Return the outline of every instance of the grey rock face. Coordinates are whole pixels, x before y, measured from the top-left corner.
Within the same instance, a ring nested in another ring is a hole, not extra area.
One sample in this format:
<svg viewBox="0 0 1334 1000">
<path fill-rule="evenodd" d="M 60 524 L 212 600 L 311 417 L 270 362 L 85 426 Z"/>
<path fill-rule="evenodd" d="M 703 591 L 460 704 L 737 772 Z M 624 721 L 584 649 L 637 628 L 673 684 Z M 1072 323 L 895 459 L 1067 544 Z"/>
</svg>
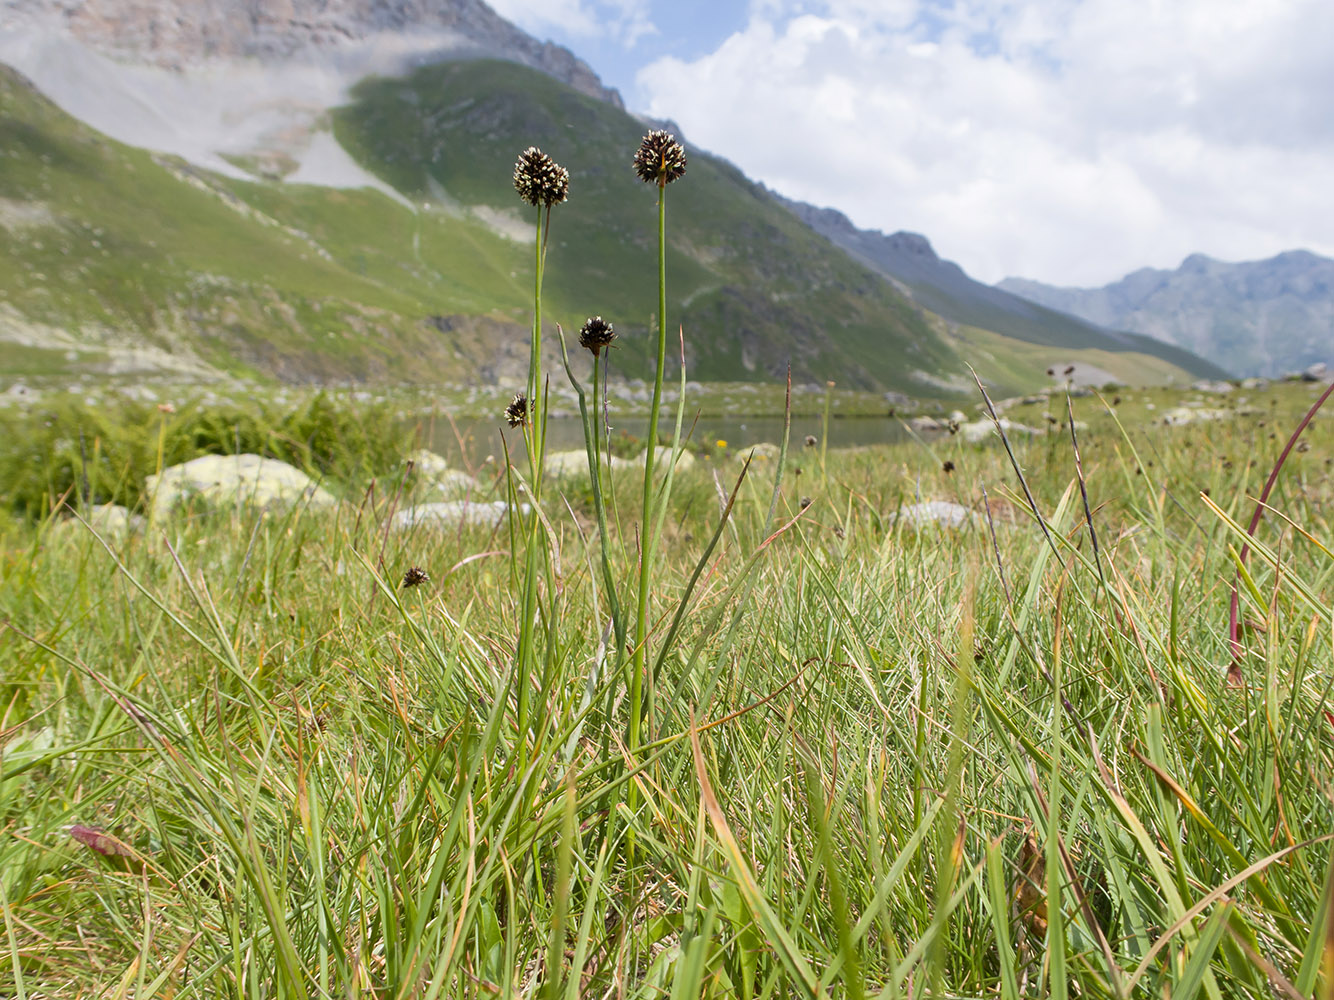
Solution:
<svg viewBox="0 0 1334 1000">
<path fill-rule="evenodd" d="M 482 0 L 137 0 L 0 0 L 0 28 L 14 28 L 39 22 L 58 25 L 89 46 L 106 54 L 176 70 L 214 59 L 252 59 L 268 63 L 305 58 L 334 57 L 367 45 L 400 51 L 408 64 L 461 55 L 498 57 L 532 66 L 589 95 L 622 108 L 621 98 L 615 90 L 604 86 L 590 67 L 563 47 L 537 40 L 500 17 Z"/>
<path fill-rule="evenodd" d="M 1334 362 L 1334 261 L 1300 249 L 1257 262 L 1226 263 L 1198 254 L 1188 257 L 1176 271 L 1142 269 L 1102 288 L 1062 288 L 1016 278 L 1005 279 L 998 287 L 1048 307 L 1068 312 L 1094 323 L 1113 325 L 1153 336 L 1210 358 L 1236 374 L 1273 377 L 1287 371 L 1300 371 L 1318 362 Z"/>
<path fill-rule="evenodd" d="M 1123 332 L 1124 326 L 1049 308 L 1046 304 L 971 279 L 956 263 L 940 258 L 924 235 L 902 231 L 887 235 L 878 231 L 858 229 L 842 212 L 790 200 L 770 191 L 770 195 L 811 228 L 861 262 L 885 275 L 918 303 L 950 322 L 991 330 L 1013 338 L 1054 348 L 1096 348 L 1113 351 L 1137 351 L 1159 356 L 1198 375 L 1217 378 L 1226 372 L 1210 363 L 1217 359 L 1196 357 L 1158 339 L 1150 339 L 1137 332 Z"/>
</svg>

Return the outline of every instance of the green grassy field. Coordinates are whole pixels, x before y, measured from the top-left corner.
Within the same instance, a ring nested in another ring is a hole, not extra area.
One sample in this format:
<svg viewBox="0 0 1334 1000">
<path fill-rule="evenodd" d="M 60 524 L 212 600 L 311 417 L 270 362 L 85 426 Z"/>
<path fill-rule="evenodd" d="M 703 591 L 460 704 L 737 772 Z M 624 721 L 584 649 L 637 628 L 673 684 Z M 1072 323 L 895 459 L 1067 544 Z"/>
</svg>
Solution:
<svg viewBox="0 0 1334 1000">
<path fill-rule="evenodd" d="M 196 510 L 100 539 L 73 519 L 9 506 L 0 529 L 0 995 L 7 997 L 460 997 L 1329 996 L 1333 738 L 1330 506 L 1334 415 L 1317 415 L 1279 477 L 1240 584 L 1240 659 L 1228 650 L 1229 605 L 1243 530 L 1276 456 L 1321 387 L 1282 384 L 1202 402 L 1236 411 L 1226 419 L 1170 429 L 1154 421 L 1194 394 L 1155 388 L 1073 400 L 1090 513 L 1083 508 L 1063 396 L 1009 409 L 1008 417 L 1055 433 L 1011 442 L 1042 519 L 1038 521 L 998 440 L 971 446 L 955 436 L 825 455 L 793 440 L 780 476 L 775 460 L 705 460 L 676 475 L 654 576 L 641 744 L 630 751 L 627 659 L 615 649 L 586 481 L 542 494 L 554 586 L 539 590 L 537 669 L 523 682 L 514 668 L 522 605 L 522 528 L 392 531 L 394 437 L 295 449 L 296 428 L 371 426 L 375 412 L 343 402 L 300 423 L 274 410 L 252 413 L 258 444 L 320 469 L 346 500 L 335 512 Z M 636 562 L 637 485 L 613 476 L 611 580 L 628 593 Z M 963 527 L 913 526 L 903 512 L 918 500 L 954 501 L 975 513 Z M 125 454 L 156 450 L 159 416 L 145 408 Z M 521 683 L 533 715 L 521 731 L 516 713 Z M 405 590 L 399 582 L 416 565 L 431 581 Z"/>
</svg>

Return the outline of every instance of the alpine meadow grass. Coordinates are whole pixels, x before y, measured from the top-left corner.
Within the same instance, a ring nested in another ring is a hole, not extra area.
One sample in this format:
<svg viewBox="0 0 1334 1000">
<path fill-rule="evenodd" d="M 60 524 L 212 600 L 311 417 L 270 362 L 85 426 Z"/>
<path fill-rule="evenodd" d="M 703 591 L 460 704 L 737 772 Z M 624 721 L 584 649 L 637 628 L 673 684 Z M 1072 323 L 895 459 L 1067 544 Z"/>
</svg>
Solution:
<svg viewBox="0 0 1334 1000">
<path fill-rule="evenodd" d="M 1156 416 L 1181 390 L 1010 403 L 1015 424 L 1052 423 L 1052 432 L 975 441 L 948 434 L 875 448 L 839 449 L 827 415 L 819 442 L 728 456 L 688 440 L 681 393 L 671 451 L 656 454 L 668 327 L 660 296 L 650 436 L 642 467 L 611 461 L 604 402 L 615 330 L 599 316 L 584 322 L 578 343 L 593 356 L 588 386 L 560 342 L 585 429 L 586 475 L 544 468 L 540 236 L 537 240 L 533 368 L 507 420 L 526 437 L 528 469 L 507 469 L 508 517 L 497 525 L 393 528 L 398 492 L 365 489 L 375 463 L 333 462 L 326 484 L 348 498 L 330 510 L 194 506 L 146 529 L 93 529 L 80 515 L 75 474 L 50 469 L 45 501 L 10 497 L 0 533 L 0 995 L 20 997 L 432 998 L 1201 997 L 1331 996 L 1334 955 L 1334 703 L 1331 421 L 1311 416 L 1266 493 L 1266 516 L 1246 534 L 1266 473 L 1315 398 L 1305 384 L 1274 384 L 1218 420 L 1166 428 Z M 656 144 L 634 169 L 657 186 L 660 248 L 665 246 L 665 177 L 685 161 Z M 127 450 L 139 467 L 156 462 L 161 422 L 150 417 Z M 542 235 L 554 203 L 537 200 Z"/>
</svg>

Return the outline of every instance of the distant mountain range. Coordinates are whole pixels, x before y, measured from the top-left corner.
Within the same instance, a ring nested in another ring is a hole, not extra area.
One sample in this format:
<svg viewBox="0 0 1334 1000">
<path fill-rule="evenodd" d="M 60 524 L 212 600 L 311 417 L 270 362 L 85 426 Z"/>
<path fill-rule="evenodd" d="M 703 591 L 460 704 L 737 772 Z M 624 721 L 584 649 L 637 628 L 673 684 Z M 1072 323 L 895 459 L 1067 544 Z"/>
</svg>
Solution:
<svg viewBox="0 0 1334 1000">
<path fill-rule="evenodd" d="M 1334 261 L 1300 249 L 1255 262 L 1226 263 L 1198 254 L 1190 256 L 1174 271 L 1144 268 L 1102 288 L 1060 288 L 1018 278 L 1006 278 L 997 288 L 1102 325 L 1137 331 L 1214 360 L 1233 373 L 1275 376 L 1319 363 L 1334 364 Z"/>
<path fill-rule="evenodd" d="M 572 330 L 590 313 L 612 317 L 622 334 L 615 367 L 628 378 L 644 373 L 654 291 L 652 192 L 635 181 L 627 159 L 645 128 L 574 54 L 524 34 L 477 0 L 224 0 L 206 5 L 154 0 L 0 0 L 0 59 L 25 72 L 0 71 L 0 291 L 0 348 L 9 374 L 146 370 L 225 371 L 290 380 L 490 381 L 523 373 L 533 226 L 509 184 L 514 158 L 528 144 L 540 145 L 572 171 L 572 199 L 556 211 L 545 314 Z M 670 316 L 686 329 L 691 373 L 702 380 L 774 379 L 792 362 L 796 379 L 920 395 L 967 391 L 969 363 L 999 390 L 1027 390 L 1050 381 L 1047 369 L 1072 363 L 1122 381 L 1183 380 L 1219 372 L 1210 362 L 1152 339 L 1109 332 L 974 283 L 917 237 L 857 233 L 841 216 L 778 200 L 724 161 L 691 148 L 688 177 L 669 195 Z"/>
<path fill-rule="evenodd" d="M 1054 348 L 1082 348 L 1114 353 L 1132 351 L 1156 356 L 1194 372 L 1220 378 L 1224 371 L 1186 350 L 1173 350 L 1159 338 L 1124 332 L 1116 323 L 1078 318 L 1072 310 L 1038 304 L 1014 293 L 970 279 L 958 264 L 940 258 L 924 235 L 902 231 L 887 235 L 877 231 L 858 229 L 842 212 L 789 200 L 773 195 L 806 224 L 857 259 L 899 283 L 913 300 L 953 324 L 990 331 L 1028 343 Z"/>
</svg>

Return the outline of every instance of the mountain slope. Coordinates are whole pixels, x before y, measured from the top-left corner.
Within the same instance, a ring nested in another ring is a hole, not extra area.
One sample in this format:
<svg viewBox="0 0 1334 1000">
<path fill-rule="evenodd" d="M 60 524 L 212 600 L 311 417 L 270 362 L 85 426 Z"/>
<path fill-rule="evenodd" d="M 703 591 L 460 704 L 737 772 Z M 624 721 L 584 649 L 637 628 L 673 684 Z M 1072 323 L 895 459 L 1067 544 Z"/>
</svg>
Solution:
<svg viewBox="0 0 1334 1000">
<path fill-rule="evenodd" d="M 21 71 L 62 109 L 106 135 L 127 144 L 175 155 L 217 173 L 243 178 L 247 169 L 318 184 L 355 188 L 370 180 L 335 144 L 327 143 L 327 110 L 345 102 L 349 87 L 369 75 L 397 76 L 418 65 L 454 58 L 497 57 L 533 67 L 581 92 L 620 107 L 620 94 L 603 85 L 591 68 L 567 49 L 534 38 L 500 17 L 481 0 L 288 0 L 280 4 L 249 0 L 181 3 L 176 0 L 0 0 L 0 61 Z"/>
<path fill-rule="evenodd" d="M 0 0 L 0 28 L 13 32 L 56 30 L 112 57 L 177 71 L 193 70 L 205 63 L 256 61 L 272 65 L 302 63 L 362 74 L 377 67 L 365 65 L 378 59 L 380 72 L 453 56 L 495 56 L 534 67 L 588 95 L 621 107 L 620 95 L 603 85 L 589 66 L 565 48 L 535 39 L 495 13 L 483 0 L 287 0 L 280 4 L 255 0 L 211 0 L 207 3 L 183 3 L 173 0 Z"/>
<path fill-rule="evenodd" d="M 345 146 L 377 175 L 414 200 L 487 206 L 518 221 L 530 221 L 511 188 L 514 151 L 530 143 L 541 146 L 572 172 L 571 200 L 554 211 L 548 283 L 550 301 L 575 324 L 587 313 L 602 313 L 632 331 L 646 326 L 656 290 L 655 191 L 636 180 L 629 163 L 645 126 L 614 108 L 548 82 L 524 67 L 488 61 L 447 63 L 424 68 L 402 80 L 368 80 L 354 91 L 358 101 L 336 114 L 336 133 Z M 916 310 L 877 275 L 835 250 L 767 198 L 762 189 L 722 160 L 691 150 L 688 174 L 668 190 L 670 317 L 687 329 L 691 371 L 699 378 L 779 377 L 790 358 L 797 378 L 817 381 L 831 376 L 860 387 L 924 388 L 914 373 L 947 374 L 961 367 Z M 630 337 L 624 347 L 629 355 L 645 350 L 646 340 Z"/>
<path fill-rule="evenodd" d="M 1321 362 L 1334 362 L 1334 261 L 1305 251 L 1291 251 L 1263 261 L 1227 264 L 1201 255 L 1190 256 L 1175 271 L 1142 269 L 1102 288 L 1059 288 L 1017 278 L 1006 278 L 998 287 L 1047 306 L 1103 323 L 1139 331 L 1210 357 L 1237 373 L 1273 376 Z"/>
<path fill-rule="evenodd" d="M 510 185 L 514 157 L 528 142 L 543 144 L 572 169 L 572 201 L 556 209 L 547 285 L 547 316 L 573 330 L 591 312 L 608 316 L 623 333 L 615 364 L 624 375 L 641 375 L 655 290 L 653 191 L 635 182 L 628 163 L 643 127 L 631 117 L 522 66 L 482 61 L 440 64 L 403 81 L 370 81 L 337 120 L 338 133 L 355 153 L 420 206 L 415 210 L 380 193 L 227 178 L 109 141 L 55 109 L 15 73 L 0 73 L 0 143 L 7 152 L 0 193 L 0 339 L 46 353 L 53 365 L 69 350 L 81 352 L 75 367 L 114 355 L 123 366 L 143 347 L 212 366 L 293 380 L 378 378 L 415 381 L 459 381 L 522 372 L 533 251 L 531 225 Z M 671 320 L 686 325 L 693 376 L 709 379 L 773 378 L 791 357 L 799 380 L 834 378 L 854 387 L 932 391 L 915 373 L 937 378 L 959 373 L 960 364 L 920 314 L 881 279 L 821 241 L 724 162 L 693 154 L 689 174 L 669 191 Z"/>
<path fill-rule="evenodd" d="M 952 323 L 990 332 L 1028 344 L 1069 351 L 1096 350 L 1107 355 L 1126 354 L 1147 355 L 1199 377 L 1224 377 L 1223 369 L 1180 347 L 1140 333 L 1129 333 L 1107 328 L 1107 322 L 1079 317 L 1053 303 L 1039 304 L 1003 289 L 972 280 L 956 263 L 940 259 L 924 236 L 900 231 L 890 235 L 856 228 L 841 212 L 785 199 L 775 193 L 774 197 L 813 229 L 856 258 L 905 286 L 916 302 Z"/>
</svg>

